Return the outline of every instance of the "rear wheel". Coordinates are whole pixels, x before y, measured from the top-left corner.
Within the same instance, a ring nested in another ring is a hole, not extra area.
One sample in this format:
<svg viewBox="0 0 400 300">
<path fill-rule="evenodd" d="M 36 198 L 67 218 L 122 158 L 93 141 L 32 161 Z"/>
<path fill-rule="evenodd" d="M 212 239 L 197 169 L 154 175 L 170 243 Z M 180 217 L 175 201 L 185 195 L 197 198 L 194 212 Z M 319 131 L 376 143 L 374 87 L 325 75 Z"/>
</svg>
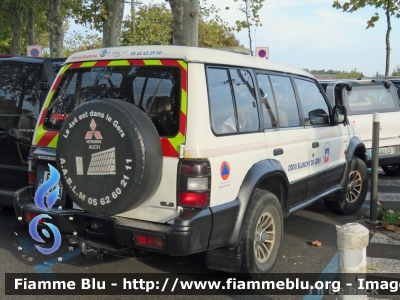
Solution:
<svg viewBox="0 0 400 300">
<path fill-rule="evenodd" d="M 341 194 L 334 194 L 330 196 L 324 201 L 327 208 L 335 213 L 348 215 L 353 214 L 358 211 L 361 207 L 365 200 L 368 189 L 368 175 L 366 166 L 364 162 L 359 158 L 355 157 L 352 161 L 347 188 L 345 195 Z"/>
<path fill-rule="evenodd" d="M 400 175 L 400 164 L 393 164 L 391 165 L 381 166 L 382 169 L 385 173 L 386 174 L 390 176 L 395 176 L 395 177 Z"/>
<path fill-rule="evenodd" d="M 283 216 L 280 204 L 276 196 L 267 191 L 257 189 L 252 198 L 245 216 L 242 231 L 242 238 L 244 241 L 244 246 L 242 266 L 242 271 L 249 274 L 253 277 L 258 277 L 263 274 L 271 272 L 277 260 L 283 233 Z"/>
</svg>

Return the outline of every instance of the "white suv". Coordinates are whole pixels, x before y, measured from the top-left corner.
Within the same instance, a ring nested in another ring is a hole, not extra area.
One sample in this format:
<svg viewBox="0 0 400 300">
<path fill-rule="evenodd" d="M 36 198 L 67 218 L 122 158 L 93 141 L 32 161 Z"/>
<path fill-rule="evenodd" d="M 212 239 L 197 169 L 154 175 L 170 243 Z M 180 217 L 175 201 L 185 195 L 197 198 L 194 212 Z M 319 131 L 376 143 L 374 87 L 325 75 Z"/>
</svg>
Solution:
<svg viewBox="0 0 400 300">
<path fill-rule="evenodd" d="M 31 199 L 36 188 L 46 180 L 47 164 L 55 161 L 61 175 L 63 188 L 55 207 L 60 207 L 49 212 L 53 222 L 63 234 L 71 237 L 70 243 L 80 244 L 81 254 L 101 256 L 103 252 L 116 253 L 132 248 L 161 252 L 178 256 L 207 251 L 207 267 L 231 272 L 266 273 L 271 271 L 277 259 L 283 232 L 283 217 L 324 198 L 329 208 L 339 213 L 350 214 L 358 210 L 364 202 L 368 187 L 365 146 L 359 139 L 353 127 L 345 124 L 347 110 L 342 105 L 331 108 L 321 87 L 311 74 L 293 67 L 258 58 L 216 50 L 175 46 L 136 46 L 86 51 L 72 55 L 61 70 L 43 109 L 36 131 L 31 166 L 37 182 L 18 192 L 14 201 L 17 216 L 26 224 L 40 212 Z"/>
<path fill-rule="evenodd" d="M 379 165 L 388 176 L 400 176 L 400 105 L 396 87 L 389 81 L 384 81 L 377 79 L 353 80 L 339 79 L 341 80 L 320 81 L 332 105 L 338 104 L 346 106 L 348 116 L 350 124 L 358 128 L 362 139 L 367 148 L 368 159 L 367 166 L 371 165 L 372 136 L 373 118 L 373 113 L 378 111 L 381 115 L 380 120 L 379 145 Z"/>
</svg>

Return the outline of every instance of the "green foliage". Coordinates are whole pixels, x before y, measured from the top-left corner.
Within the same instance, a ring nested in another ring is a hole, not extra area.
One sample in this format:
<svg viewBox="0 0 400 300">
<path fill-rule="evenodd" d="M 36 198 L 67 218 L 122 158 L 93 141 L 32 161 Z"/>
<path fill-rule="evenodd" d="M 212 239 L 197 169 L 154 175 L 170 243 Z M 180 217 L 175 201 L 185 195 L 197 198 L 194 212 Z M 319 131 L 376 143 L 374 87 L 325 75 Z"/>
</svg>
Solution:
<svg viewBox="0 0 400 300">
<path fill-rule="evenodd" d="M 400 76 L 400 65 L 397 65 L 395 69 L 393 71 L 391 75 L 394 76 Z"/>
<path fill-rule="evenodd" d="M 390 224 L 388 225 L 400 226 L 400 211 L 393 212 L 387 211 L 384 215 L 382 219 L 382 222 L 385 223 Z"/>
<path fill-rule="evenodd" d="M 253 26 L 260 27 L 258 26 L 263 26 L 261 23 L 259 16 L 259 11 L 262 7 L 265 0 L 234 0 L 234 2 L 239 3 L 239 10 L 245 14 L 245 16 L 246 20 L 242 21 L 236 21 L 236 25 L 237 25 L 236 29 L 238 32 L 245 28 L 250 28 Z"/>
<path fill-rule="evenodd" d="M 102 38 L 97 34 L 86 34 L 85 36 L 78 32 L 74 31 L 71 35 L 64 39 L 64 56 L 67 57 L 76 52 L 81 51 L 99 48 L 103 47 L 102 46 Z"/>
<path fill-rule="evenodd" d="M 349 72 L 338 74 L 337 73 L 336 78 L 348 78 L 346 79 L 353 78 L 359 78 L 363 76 L 363 73 L 361 72 L 359 72 L 355 69 L 354 69 Z"/>
<path fill-rule="evenodd" d="M 345 2 L 342 4 L 339 0 L 335 0 L 332 6 L 337 9 L 341 9 L 345 12 L 351 13 L 356 11 L 361 8 L 363 8 L 368 5 L 368 6 L 372 6 L 376 8 L 376 9 L 380 8 L 384 8 L 386 15 L 386 9 L 388 4 L 390 4 L 390 15 L 400 19 L 400 0 L 352 0 Z M 376 11 L 375 13 L 367 22 L 367 29 L 375 26 L 375 24 L 379 19 L 379 15 Z"/>
<path fill-rule="evenodd" d="M 170 45 L 172 25 L 172 15 L 170 9 L 163 3 L 161 4 L 155 4 L 143 5 L 137 8 L 136 16 L 135 29 L 136 38 L 135 41 L 137 45 Z M 199 39 L 198 43 L 199 47 L 213 47 L 238 46 L 239 44 L 233 33 L 233 28 L 228 26 L 218 15 L 219 10 L 214 6 L 204 6 L 200 8 L 199 35 Z M 124 21 L 123 28 L 121 45 L 132 45 L 131 19 Z M 208 19 L 211 15 L 215 15 L 212 19 Z"/>
</svg>

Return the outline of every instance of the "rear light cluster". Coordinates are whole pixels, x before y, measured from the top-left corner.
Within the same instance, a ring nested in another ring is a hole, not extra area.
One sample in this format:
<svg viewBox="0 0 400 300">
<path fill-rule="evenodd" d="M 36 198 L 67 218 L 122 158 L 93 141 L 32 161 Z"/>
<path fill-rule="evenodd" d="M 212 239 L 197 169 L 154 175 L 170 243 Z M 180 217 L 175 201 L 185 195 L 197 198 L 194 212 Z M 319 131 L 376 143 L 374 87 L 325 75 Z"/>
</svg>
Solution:
<svg viewBox="0 0 400 300">
<path fill-rule="evenodd" d="M 37 147 L 31 147 L 30 150 L 28 158 L 28 175 L 29 173 L 28 181 L 30 185 L 35 185 L 36 183 L 36 172 L 35 167 L 36 167 L 35 163 L 33 159 L 34 157 L 33 153 L 36 148 Z"/>
<path fill-rule="evenodd" d="M 28 223 L 29 224 L 35 217 L 39 215 L 38 213 L 28 212 L 30 211 L 25 211 L 24 214 L 25 219 L 26 223 Z M 38 223 L 42 223 L 43 221 L 41 218 Z"/>
<path fill-rule="evenodd" d="M 140 234 L 134 234 L 134 238 L 135 242 L 136 245 L 151 248 L 160 249 L 164 249 L 164 239 L 163 237 L 155 236 Z"/>
<path fill-rule="evenodd" d="M 181 160 L 179 167 L 178 194 L 178 205 L 187 208 L 203 208 L 208 206 L 210 197 L 211 177 L 211 170 L 209 160 Z"/>
</svg>

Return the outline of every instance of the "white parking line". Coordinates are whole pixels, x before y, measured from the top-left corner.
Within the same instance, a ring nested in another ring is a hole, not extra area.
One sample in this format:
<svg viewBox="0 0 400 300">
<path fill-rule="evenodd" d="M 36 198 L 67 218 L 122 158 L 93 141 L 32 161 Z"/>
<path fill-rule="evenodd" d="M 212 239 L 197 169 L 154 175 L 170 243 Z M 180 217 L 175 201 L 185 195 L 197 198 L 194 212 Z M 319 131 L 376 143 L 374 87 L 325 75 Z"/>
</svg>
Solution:
<svg viewBox="0 0 400 300">
<path fill-rule="evenodd" d="M 400 260 L 394 259 L 379 258 L 373 257 L 367 257 L 367 266 L 369 267 L 367 271 L 369 273 L 400 273 Z M 376 267 L 376 270 L 371 269 Z"/>
<path fill-rule="evenodd" d="M 370 243 L 386 244 L 391 245 L 400 245 L 400 235 L 394 232 L 389 232 L 389 231 L 384 234 L 377 232 L 374 234 L 370 241 Z"/>
<path fill-rule="evenodd" d="M 396 201 L 400 202 L 400 193 L 389 193 L 379 192 L 379 190 L 378 188 L 378 193 L 379 193 L 378 198 L 378 200 L 383 202 L 386 201 Z M 366 197 L 367 198 L 365 199 L 369 201 L 371 199 L 370 192 L 368 192 Z"/>
</svg>

